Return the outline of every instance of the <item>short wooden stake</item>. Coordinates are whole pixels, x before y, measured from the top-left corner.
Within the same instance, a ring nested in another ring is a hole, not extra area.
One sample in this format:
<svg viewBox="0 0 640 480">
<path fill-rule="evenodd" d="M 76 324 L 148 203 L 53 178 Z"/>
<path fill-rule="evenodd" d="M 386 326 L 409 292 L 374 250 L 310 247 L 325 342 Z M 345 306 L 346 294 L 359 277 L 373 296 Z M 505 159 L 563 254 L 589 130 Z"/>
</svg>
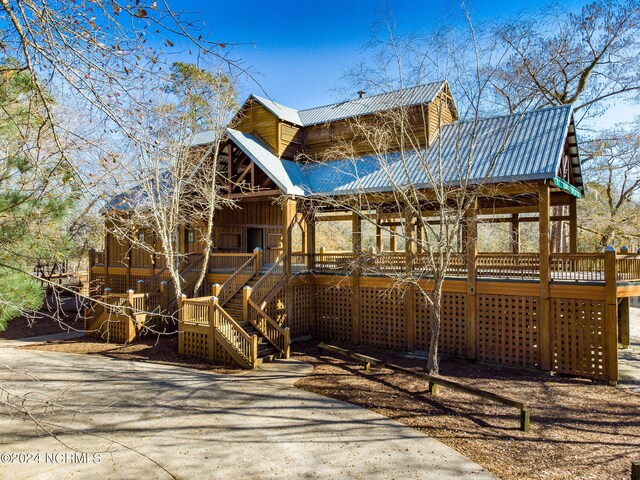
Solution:
<svg viewBox="0 0 640 480">
<path fill-rule="evenodd" d="M 429 394 L 434 395 L 434 396 L 439 394 L 439 385 L 436 384 L 432 382 L 429 382 L 428 384 L 428 388 Z"/>
<path fill-rule="evenodd" d="M 640 461 L 632 463 L 631 476 L 631 480 L 640 480 Z"/>
<path fill-rule="evenodd" d="M 520 416 L 520 430 L 524 432 L 529 432 L 530 426 L 530 413 L 528 409 L 521 409 Z"/>
<path fill-rule="evenodd" d="M 364 366 L 365 370 L 370 370 L 371 368 L 371 364 L 368 362 L 366 362 Z"/>
</svg>

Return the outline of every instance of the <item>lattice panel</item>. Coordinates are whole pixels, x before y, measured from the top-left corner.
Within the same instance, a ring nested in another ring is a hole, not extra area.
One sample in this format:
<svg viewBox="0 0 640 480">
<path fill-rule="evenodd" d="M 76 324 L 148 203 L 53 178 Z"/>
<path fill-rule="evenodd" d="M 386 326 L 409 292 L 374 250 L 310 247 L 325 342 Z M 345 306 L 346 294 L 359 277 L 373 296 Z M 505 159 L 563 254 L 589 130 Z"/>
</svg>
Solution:
<svg viewBox="0 0 640 480">
<path fill-rule="evenodd" d="M 286 316 L 285 289 L 283 289 L 268 302 L 265 307 L 265 312 L 274 320 L 281 326 L 287 326 L 286 323 L 287 319 Z"/>
<path fill-rule="evenodd" d="M 298 285 L 292 288 L 292 307 L 291 311 L 292 317 L 289 321 L 288 325 L 291 331 L 291 337 L 294 338 L 313 334 L 312 316 L 312 302 L 314 291 L 313 285 Z"/>
<path fill-rule="evenodd" d="M 352 290 L 348 287 L 323 286 L 319 285 L 315 288 L 316 294 L 316 329 L 318 338 L 349 342 L 352 340 Z"/>
<path fill-rule="evenodd" d="M 184 344 L 184 355 L 205 359 L 211 359 L 211 356 L 209 352 L 209 334 L 205 333 L 186 330 L 181 332 Z"/>
<path fill-rule="evenodd" d="M 111 289 L 112 293 L 125 293 L 129 288 L 126 275 L 116 275 L 110 274 L 107 279 L 106 286 Z"/>
<path fill-rule="evenodd" d="M 553 350 L 552 361 L 554 371 L 600 379 L 607 379 L 605 325 L 605 316 L 606 306 L 604 301 L 596 300 L 566 299 L 551 299 L 551 330 Z"/>
<path fill-rule="evenodd" d="M 537 297 L 498 295 L 478 295 L 478 360 L 505 365 L 532 368 L 539 368 Z"/>
<path fill-rule="evenodd" d="M 104 274 L 99 274 L 93 273 L 91 274 L 90 295 L 94 296 L 102 293 L 105 286 L 105 278 Z"/>
<path fill-rule="evenodd" d="M 398 289 L 360 288 L 361 304 L 361 342 L 365 345 L 389 349 L 406 350 L 405 333 L 404 300 L 402 292 Z"/>
<path fill-rule="evenodd" d="M 120 315 L 114 315 L 103 314 L 103 319 L 100 324 L 94 335 L 106 341 L 113 343 L 125 343 L 129 338 L 129 321 L 128 317 Z"/>
<path fill-rule="evenodd" d="M 465 357 L 466 353 L 465 317 L 466 313 L 466 294 L 449 292 L 443 292 L 441 313 L 442 317 L 439 348 L 440 352 L 453 356 Z M 414 302 L 415 307 L 416 335 L 416 350 L 428 351 L 431 337 L 431 310 L 425 298 L 420 293 L 416 291 Z"/>
</svg>

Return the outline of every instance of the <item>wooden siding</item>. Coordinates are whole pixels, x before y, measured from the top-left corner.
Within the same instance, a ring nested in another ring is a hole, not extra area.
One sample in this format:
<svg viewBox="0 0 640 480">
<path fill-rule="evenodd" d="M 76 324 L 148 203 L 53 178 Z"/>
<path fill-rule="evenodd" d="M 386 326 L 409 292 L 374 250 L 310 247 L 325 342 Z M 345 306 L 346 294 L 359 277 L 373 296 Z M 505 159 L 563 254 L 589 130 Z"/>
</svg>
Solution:
<svg viewBox="0 0 640 480">
<path fill-rule="evenodd" d="M 237 130 L 257 136 L 269 147 L 274 154 L 279 155 L 280 142 L 279 141 L 279 119 L 263 106 L 254 101 L 250 103 L 240 114 L 236 125 L 234 126 Z"/>
<path fill-rule="evenodd" d="M 279 123 L 279 133 L 278 156 L 289 159 L 294 159 L 300 153 L 302 145 L 303 130 L 300 127 L 288 124 L 281 121 Z"/>
</svg>

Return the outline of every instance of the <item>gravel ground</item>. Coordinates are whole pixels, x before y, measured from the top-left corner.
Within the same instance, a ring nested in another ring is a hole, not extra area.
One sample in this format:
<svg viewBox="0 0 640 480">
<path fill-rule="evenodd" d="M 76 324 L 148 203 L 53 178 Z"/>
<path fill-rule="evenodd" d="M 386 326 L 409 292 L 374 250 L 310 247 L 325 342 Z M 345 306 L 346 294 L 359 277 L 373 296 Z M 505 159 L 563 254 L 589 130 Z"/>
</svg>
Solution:
<svg viewBox="0 0 640 480">
<path fill-rule="evenodd" d="M 519 432 L 519 413 L 516 409 L 442 388 L 438 397 L 429 397 L 426 383 L 382 369 L 366 370 L 350 361 L 328 356 L 318 356 L 315 342 L 296 345 L 294 358 L 310 363 L 315 367 L 313 374 L 297 382 L 296 387 L 365 407 L 418 429 L 450 446 L 503 479 L 541 478 L 564 479 L 583 479 L 630 478 L 631 461 L 640 461 L 640 395 L 586 380 L 547 376 L 537 372 L 525 372 L 457 361 L 445 361 L 441 368 L 443 376 L 467 384 L 527 401 L 531 410 L 531 432 Z M 358 348 L 359 352 L 407 366 L 422 367 L 425 361 L 408 359 L 386 352 L 373 349 Z"/>
</svg>

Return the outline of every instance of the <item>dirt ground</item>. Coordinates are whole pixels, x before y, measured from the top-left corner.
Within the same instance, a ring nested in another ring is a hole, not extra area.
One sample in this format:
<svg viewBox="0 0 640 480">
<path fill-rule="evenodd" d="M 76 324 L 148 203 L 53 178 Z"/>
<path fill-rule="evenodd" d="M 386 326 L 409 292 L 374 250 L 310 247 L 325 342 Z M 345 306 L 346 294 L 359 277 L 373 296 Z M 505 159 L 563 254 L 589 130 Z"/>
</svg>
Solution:
<svg viewBox="0 0 640 480">
<path fill-rule="evenodd" d="M 445 443 L 504 479 L 583 479 L 630 478 L 632 461 L 640 461 L 640 394 L 634 393 L 586 380 L 548 376 L 535 372 L 524 372 L 456 361 L 445 361 L 441 368 L 442 375 L 451 379 L 528 402 L 531 410 L 531 430 L 527 433 L 519 431 L 519 413 L 517 409 L 442 388 L 438 397 L 429 397 L 426 382 L 381 369 L 366 370 L 352 361 L 325 355 L 318 357 L 316 343 L 309 342 L 296 346 L 294 357 L 315 366 L 313 374 L 297 382 L 296 387 L 365 407 L 418 429 Z M 421 368 L 425 360 L 409 359 L 373 349 L 358 348 L 359 352 L 407 366 Z"/>
<path fill-rule="evenodd" d="M 20 316 L 9 321 L 6 329 L 0 333 L 0 338 L 11 340 L 26 338 L 72 331 L 76 329 L 81 331 L 84 327 L 84 322 L 79 313 L 82 309 L 82 305 L 79 305 L 74 297 L 56 297 L 48 296 L 44 306 L 40 311 L 28 316 Z"/>
</svg>

